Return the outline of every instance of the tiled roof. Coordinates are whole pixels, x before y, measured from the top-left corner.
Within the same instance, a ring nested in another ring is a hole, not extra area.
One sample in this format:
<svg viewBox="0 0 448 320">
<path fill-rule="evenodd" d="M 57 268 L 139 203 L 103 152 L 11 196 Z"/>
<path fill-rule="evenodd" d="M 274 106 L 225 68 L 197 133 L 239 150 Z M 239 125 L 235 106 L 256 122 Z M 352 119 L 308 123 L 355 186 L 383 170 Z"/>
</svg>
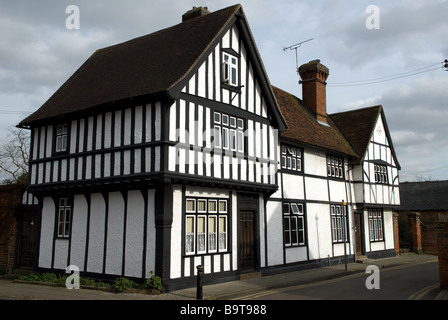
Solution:
<svg viewBox="0 0 448 320">
<path fill-rule="evenodd" d="M 360 157 L 361 161 L 367 149 L 370 139 L 373 130 L 381 111 L 382 106 L 374 106 L 372 107 L 364 108 L 350 111 L 332 114 L 330 116 L 331 118 L 356 151 Z"/>
<path fill-rule="evenodd" d="M 281 134 L 281 138 L 324 149 L 355 158 L 359 156 L 347 140 L 339 130 L 330 117 L 327 118 L 328 125 L 318 123 L 315 117 L 303 104 L 301 100 L 293 95 L 278 88 L 272 87 L 281 111 L 287 123 L 288 127 L 286 131 Z"/>
<path fill-rule="evenodd" d="M 430 210 L 448 210 L 448 181 L 430 181 L 426 182 L 408 182 L 400 183 L 400 210 L 418 211 L 419 210 L 423 211 Z"/>
<path fill-rule="evenodd" d="M 134 97 L 166 92 L 172 88 L 185 77 L 226 25 L 240 9 L 242 5 L 235 5 L 198 18 L 192 19 L 166 29 L 119 44 L 98 50 L 69 78 L 41 108 L 20 123 L 19 126 L 26 126 L 36 121 L 61 115 L 84 110 L 104 104 Z"/>
</svg>

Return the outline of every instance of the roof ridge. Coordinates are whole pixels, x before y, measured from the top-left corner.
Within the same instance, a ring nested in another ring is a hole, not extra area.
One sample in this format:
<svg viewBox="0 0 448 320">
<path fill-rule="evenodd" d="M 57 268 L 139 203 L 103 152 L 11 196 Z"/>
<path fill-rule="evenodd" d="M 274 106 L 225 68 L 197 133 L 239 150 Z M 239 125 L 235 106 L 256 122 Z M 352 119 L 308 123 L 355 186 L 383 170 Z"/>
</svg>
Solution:
<svg viewBox="0 0 448 320">
<path fill-rule="evenodd" d="M 66 115 L 134 97 L 152 94 L 167 94 L 186 77 L 242 7 L 239 3 L 194 19 L 188 20 L 152 33 L 96 50 L 62 84 L 36 111 L 20 122 L 18 126 L 26 127 L 35 122 Z M 94 89 L 91 83 L 95 83 Z"/>
<path fill-rule="evenodd" d="M 379 109 L 383 108 L 382 104 L 378 104 L 380 105 L 377 105 L 365 107 L 349 110 L 338 112 L 336 112 L 328 115 L 337 115 L 345 113 L 355 112 L 366 111 L 368 109 L 372 109 L 379 108 Z"/>
</svg>

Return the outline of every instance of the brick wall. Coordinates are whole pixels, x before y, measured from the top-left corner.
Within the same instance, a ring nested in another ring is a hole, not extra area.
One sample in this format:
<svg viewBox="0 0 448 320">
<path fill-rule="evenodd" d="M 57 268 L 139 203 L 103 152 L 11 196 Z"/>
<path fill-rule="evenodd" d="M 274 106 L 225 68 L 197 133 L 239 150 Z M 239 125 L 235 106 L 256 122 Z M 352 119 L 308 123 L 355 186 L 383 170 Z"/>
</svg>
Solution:
<svg viewBox="0 0 448 320">
<path fill-rule="evenodd" d="M 8 185 L 0 186 L 0 266 L 9 270 L 14 266 L 17 226 L 17 221 L 13 213 L 14 207 L 20 206 L 22 199 L 22 195 L 25 188 L 22 184 L 14 184 Z"/>
<path fill-rule="evenodd" d="M 393 215 L 394 231 L 394 239 L 395 249 L 395 253 L 397 256 L 400 252 L 400 248 L 399 229 L 399 215 L 398 213 L 394 213 Z"/>
<path fill-rule="evenodd" d="M 438 242 L 437 246 L 438 248 L 439 270 L 440 285 L 441 289 L 448 289 L 448 223 L 440 223 L 439 231 L 438 236 Z"/>
<path fill-rule="evenodd" d="M 437 244 L 438 238 L 438 229 L 436 225 L 422 225 L 421 227 L 422 249 L 424 253 L 433 254 L 437 254 L 438 250 Z"/>
<path fill-rule="evenodd" d="M 421 230 L 420 215 L 419 213 L 415 212 L 410 212 L 409 214 L 408 212 L 409 230 L 409 238 L 410 242 L 409 245 L 409 249 L 414 252 L 418 252 L 418 251 L 422 250 Z"/>
</svg>

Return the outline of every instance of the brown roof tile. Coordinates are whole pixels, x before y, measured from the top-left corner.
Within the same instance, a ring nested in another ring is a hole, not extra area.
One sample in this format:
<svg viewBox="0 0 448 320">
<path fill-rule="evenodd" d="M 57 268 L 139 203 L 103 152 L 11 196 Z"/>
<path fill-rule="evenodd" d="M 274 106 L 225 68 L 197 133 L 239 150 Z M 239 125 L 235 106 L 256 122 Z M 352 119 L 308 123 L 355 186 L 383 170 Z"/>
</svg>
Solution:
<svg viewBox="0 0 448 320">
<path fill-rule="evenodd" d="M 286 131 L 281 133 L 281 137 L 287 139 L 292 140 L 309 145 L 333 151 L 347 156 L 356 157 L 358 156 L 356 152 L 334 123 L 331 118 L 328 118 L 328 126 L 318 123 L 316 119 L 311 113 L 303 104 L 301 100 L 293 95 L 278 88 L 272 87 L 281 111 L 287 123 L 288 127 Z"/>
<path fill-rule="evenodd" d="M 331 119 L 335 122 L 339 129 L 349 141 L 361 158 L 363 158 L 368 146 L 372 132 L 379 116 L 381 111 L 381 106 L 375 106 L 371 107 L 332 114 L 330 115 Z"/>
<path fill-rule="evenodd" d="M 220 32 L 239 10 L 241 6 L 235 5 L 198 18 L 192 19 L 163 30 L 116 45 L 97 50 L 37 111 L 21 122 L 18 126 L 26 126 L 36 121 L 65 114 L 85 110 L 100 105 L 133 97 L 164 92 L 169 90 L 185 77 Z"/>
</svg>

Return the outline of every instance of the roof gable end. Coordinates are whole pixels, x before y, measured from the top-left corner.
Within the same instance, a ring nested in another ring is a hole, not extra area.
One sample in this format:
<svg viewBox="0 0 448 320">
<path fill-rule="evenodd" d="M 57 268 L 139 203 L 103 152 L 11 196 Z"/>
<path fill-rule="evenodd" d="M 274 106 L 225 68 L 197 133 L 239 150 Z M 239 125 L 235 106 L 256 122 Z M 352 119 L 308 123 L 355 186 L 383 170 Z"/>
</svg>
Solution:
<svg viewBox="0 0 448 320">
<path fill-rule="evenodd" d="M 25 127 L 37 122 L 60 116 L 84 111 L 88 109 L 115 102 L 146 95 L 165 93 L 169 92 L 188 74 L 211 44 L 240 9 L 241 5 L 235 5 L 198 18 L 192 19 L 166 29 L 112 46 L 97 50 L 37 111 L 22 121 L 19 125 Z"/>
</svg>

